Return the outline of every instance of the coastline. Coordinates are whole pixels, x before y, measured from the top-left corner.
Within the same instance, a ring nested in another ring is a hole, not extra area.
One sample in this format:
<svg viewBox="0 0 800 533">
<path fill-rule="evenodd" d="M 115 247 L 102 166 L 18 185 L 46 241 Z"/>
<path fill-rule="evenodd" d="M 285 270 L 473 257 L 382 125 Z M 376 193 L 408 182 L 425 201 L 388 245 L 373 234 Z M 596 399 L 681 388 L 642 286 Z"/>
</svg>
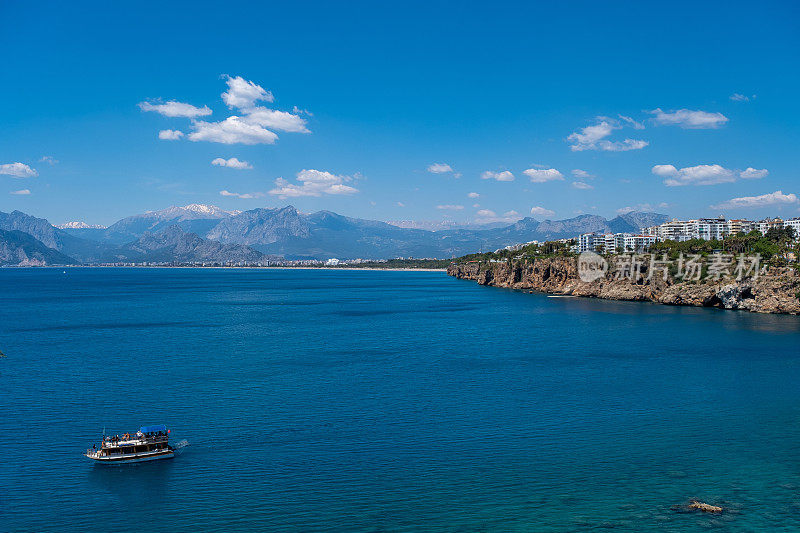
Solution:
<svg viewBox="0 0 800 533">
<path fill-rule="evenodd" d="M 313 270 L 344 271 L 392 271 L 401 272 L 410 271 L 433 272 L 447 272 L 447 268 L 409 268 L 389 267 L 385 268 L 373 267 L 333 267 L 291 266 L 209 266 L 177 265 L 173 266 L 167 265 L 153 265 L 151 266 L 141 265 L 42 265 L 7 265 L 0 268 L 17 269 L 67 269 L 90 268 L 118 268 L 141 269 L 201 269 L 216 270 L 225 269 L 248 270 Z"/>
<path fill-rule="evenodd" d="M 612 300 L 645 301 L 667 305 L 707 307 L 763 313 L 800 315 L 800 273 L 790 268 L 775 268 L 757 277 L 738 280 L 727 278 L 706 282 L 676 282 L 671 279 L 665 280 L 657 276 L 652 279 L 646 279 L 647 271 L 643 270 L 643 277 L 637 280 L 620 279 L 610 270 L 602 277 L 593 281 L 584 281 L 579 278 L 576 258 L 570 257 L 551 257 L 522 262 L 452 264 L 448 269 L 448 275 L 485 285 L 538 292 L 553 295 L 596 298 Z"/>
</svg>

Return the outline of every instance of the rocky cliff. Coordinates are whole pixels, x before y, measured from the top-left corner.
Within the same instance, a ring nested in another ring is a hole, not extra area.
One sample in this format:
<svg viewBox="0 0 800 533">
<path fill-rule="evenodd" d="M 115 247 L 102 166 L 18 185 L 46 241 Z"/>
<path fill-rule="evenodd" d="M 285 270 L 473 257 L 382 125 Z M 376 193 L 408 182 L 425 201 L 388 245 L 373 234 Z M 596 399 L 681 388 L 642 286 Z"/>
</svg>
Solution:
<svg viewBox="0 0 800 533">
<path fill-rule="evenodd" d="M 800 274 L 792 268 L 773 268 L 755 278 L 738 281 L 731 279 L 692 281 L 674 281 L 669 277 L 665 281 L 661 275 L 655 275 L 650 279 L 646 270 L 635 280 L 627 278 L 617 279 L 616 273 L 611 270 L 595 281 L 585 282 L 579 278 L 576 258 L 540 258 L 532 262 L 477 263 L 451 264 L 447 273 L 457 278 L 471 280 L 483 285 L 540 291 L 545 293 L 620 300 L 649 301 L 672 305 L 685 305 L 747 310 L 751 312 L 800 314 Z"/>
</svg>

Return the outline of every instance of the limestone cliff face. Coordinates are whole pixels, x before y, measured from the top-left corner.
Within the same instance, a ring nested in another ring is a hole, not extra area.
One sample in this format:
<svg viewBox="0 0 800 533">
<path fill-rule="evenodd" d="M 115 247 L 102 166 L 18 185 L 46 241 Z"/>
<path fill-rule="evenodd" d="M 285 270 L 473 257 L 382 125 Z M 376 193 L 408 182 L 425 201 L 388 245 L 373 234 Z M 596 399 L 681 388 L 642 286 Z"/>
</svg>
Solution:
<svg viewBox="0 0 800 533">
<path fill-rule="evenodd" d="M 636 281 L 629 279 L 615 279 L 614 272 L 609 272 L 603 277 L 591 282 L 584 282 L 579 278 L 576 258 L 545 258 L 529 262 L 495 263 L 488 264 L 472 263 L 449 265 L 448 274 L 457 278 L 471 280 L 483 285 L 538 291 L 554 294 L 621 300 L 649 301 L 673 305 L 685 305 L 747 310 L 752 312 L 771 313 L 800 314 L 800 276 L 797 271 L 787 268 L 773 268 L 756 279 L 745 279 L 738 281 L 732 279 L 710 280 L 695 282 L 674 282 L 670 277 L 665 281 L 662 276 L 656 275 L 649 281 L 646 273 Z"/>
</svg>

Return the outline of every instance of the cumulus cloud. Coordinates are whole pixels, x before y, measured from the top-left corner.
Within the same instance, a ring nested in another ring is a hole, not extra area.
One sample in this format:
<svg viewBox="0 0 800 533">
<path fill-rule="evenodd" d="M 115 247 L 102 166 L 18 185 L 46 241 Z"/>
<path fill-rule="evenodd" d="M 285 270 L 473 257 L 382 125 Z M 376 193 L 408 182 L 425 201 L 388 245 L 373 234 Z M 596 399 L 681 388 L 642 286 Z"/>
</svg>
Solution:
<svg viewBox="0 0 800 533">
<path fill-rule="evenodd" d="M 201 108 L 174 101 L 163 103 L 143 102 L 138 105 L 143 111 L 155 111 L 169 117 L 186 117 L 192 119 L 191 130 L 188 134 L 188 139 L 195 142 L 200 141 L 215 142 L 225 144 L 274 144 L 278 138 L 276 131 L 299 133 L 309 133 L 306 120 L 299 115 L 304 114 L 311 116 L 307 111 L 294 107 L 292 112 L 287 112 L 256 105 L 256 102 L 273 102 L 274 98 L 271 92 L 258 85 L 239 76 L 235 77 L 224 76 L 229 89 L 220 96 L 229 108 L 240 110 L 237 114 L 215 122 L 201 120 L 197 118 L 211 114 L 211 110 L 206 106 Z M 159 131 L 159 138 L 166 140 L 178 140 L 186 136 L 182 131 L 172 129 Z"/>
<path fill-rule="evenodd" d="M 241 161 L 234 157 L 229 159 L 219 158 L 215 158 L 211 163 L 212 165 L 217 166 L 226 167 L 240 170 L 253 168 L 251 164 L 245 161 Z"/>
<path fill-rule="evenodd" d="M 576 169 L 572 170 L 572 175 L 577 178 L 586 179 L 590 179 L 595 177 L 595 176 L 583 170 L 579 169 Z"/>
<path fill-rule="evenodd" d="M 737 93 L 734 93 L 728 98 L 733 101 L 746 102 L 756 98 L 756 95 L 752 95 L 752 97 Z"/>
<path fill-rule="evenodd" d="M 243 144 L 247 145 L 264 144 L 274 144 L 278 137 L 275 133 L 260 126 L 249 123 L 236 116 L 231 116 L 220 122 L 213 122 L 197 121 L 193 123 L 193 130 L 188 137 L 193 142 L 204 141 L 228 144 Z"/>
<path fill-rule="evenodd" d="M 431 173 L 441 174 L 444 173 L 453 172 L 453 168 L 449 164 L 441 163 L 433 163 L 427 167 L 427 171 Z"/>
<path fill-rule="evenodd" d="M 221 95 L 223 102 L 230 108 L 237 108 L 246 110 L 254 107 L 256 101 L 274 102 L 274 96 L 268 91 L 251 81 L 245 80 L 240 76 L 232 77 L 225 74 L 226 83 L 229 89 Z"/>
<path fill-rule="evenodd" d="M 164 116 L 171 117 L 194 118 L 211 115 L 212 113 L 211 109 L 206 106 L 199 108 L 190 104 L 172 100 L 165 103 L 151 102 L 140 102 L 138 105 L 141 110 L 147 112 L 156 112 Z"/>
<path fill-rule="evenodd" d="M 275 180 L 276 187 L 269 191 L 269 195 L 274 195 L 284 199 L 292 197 L 300 197 L 311 196 L 318 197 L 324 194 L 331 195 L 345 195 L 357 193 L 358 189 L 344 184 L 353 180 L 351 176 L 337 175 L 323 171 L 304 169 L 297 174 L 297 183 L 292 183 L 282 178 Z"/>
<path fill-rule="evenodd" d="M 668 186 L 695 185 L 712 185 L 736 181 L 737 175 L 743 179 L 758 179 L 766 177 L 769 173 L 767 169 L 757 169 L 750 167 L 742 171 L 734 171 L 716 164 L 710 165 L 700 165 L 678 169 L 672 165 L 656 165 L 652 167 L 652 173 L 664 178 L 664 184 Z"/>
<path fill-rule="evenodd" d="M 30 195 L 31 193 L 32 192 L 28 189 L 19 189 L 21 190 L 11 191 L 10 194 L 15 195 Z"/>
<path fill-rule="evenodd" d="M 46 156 L 42 156 L 39 160 L 39 162 L 43 162 L 53 166 L 59 163 L 59 161 L 53 157 L 48 155 L 44 155 Z"/>
<path fill-rule="evenodd" d="M 508 223 L 513 223 L 523 218 L 516 211 L 512 210 L 506 212 L 501 215 L 497 215 L 494 211 L 487 209 L 481 209 L 475 214 L 477 215 L 476 222 L 481 223 L 495 223 L 499 222 Z"/>
<path fill-rule="evenodd" d="M 757 169 L 750 167 L 740 172 L 740 177 L 744 179 L 760 179 L 766 177 L 769 173 L 767 169 Z"/>
<path fill-rule="evenodd" d="M 14 163 L 0 164 L 0 174 L 7 175 L 17 178 L 24 178 L 35 177 L 39 175 L 37 171 L 26 164 L 19 162 Z"/>
<path fill-rule="evenodd" d="M 405 204 L 402 202 L 398 201 L 397 203 L 396 201 L 396 205 L 399 207 L 405 207 Z"/>
<path fill-rule="evenodd" d="M 779 190 L 771 193 L 758 196 L 734 198 L 716 205 L 709 206 L 715 209 L 727 209 L 750 208 L 755 208 L 786 205 L 789 205 L 798 203 L 798 198 L 794 193 L 784 194 Z"/>
<path fill-rule="evenodd" d="M 185 135 L 182 131 L 176 130 L 166 129 L 168 130 L 161 130 L 158 135 L 159 139 L 166 140 L 180 140 Z"/>
<path fill-rule="evenodd" d="M 676 125 L 686 129 L 716 129 L 726 124 L 730 120 L 725 116 L 718 112 L 713 113 L 699 110 L 680 109 L 669 113 L 662 111 L 659 107 L 648 112 L 654 115 L 653 121 L 657 124 L 662 125 Z"/>
<path fill-rule="evenodd" d="M 585 182 L 580 181 L 576 181 L 572 183 L 572 187 L 578 189 L 585 190 L 591 189 L 595 188 L 591 185 Z"/>
<path fill-rule="evenodd" d="M 263 107 L 256 107 L 249 110 L 243 118 L 247 123 L 281 131 L 301 133 L 311 133 L 306 127 L 306 121 L 300 117 L 294 114 L 282 111 L 274 110 Z"/>
<path fill-rule="evenodd" d="M 513 181 L 515 178 L 511 172 L 506 170 L 506 171 L 497 172 L 493 171 L 484 171 L 480 177 L 485 180 L 492 179 L 498 181 L 502 181 L 506 182 Z"/>
<path fill-rule="evenodd" d="M 465 206 L 461 205 L 445 204 L 443 205 L 437 205 L 436 208 L 440 210 L 463 210 Z"/>
<path fill-rule="evenodd" d="M 588 126 L 568 136 L 567 140 L 570 144 L 571 151 L 584 151 L 588 150 L 609 151 L 615 152 L 622 151 L 638 150 L 648 146 L 648 142 L 643 140 L 629 139 L 625 139 L 621 141 L 612 141 L 607 139 L 615 131 L 623 127 L 620 122 L 604 117 L 598 117 L 599 123 Z"/>
<path fill-rule="evenodd" d="M 564 176 L 557 169 L 551 168 L 542 169 L 532 168 L 524 171 L 523 173 L 528 176 L 532 183 L 542 183 L 550 181 L 555 181 L 564 180 Z"/>
<path fill-rule="evenodd" d="M 481 197 L 480 196 L 480 194 L 475 192 L 471 192 L 466 195 L 470 198 L 474 198 L 473 199 Z"/>
<path fill-rule="evenodd" d="M 664 178 L 664 184 L 668 186 L 699 185 L 713 185 L 723 183 L 727 183 L 735 181 L 736 177 L 734 172 L 717 164 L 711 165 L 700 165 L 678 169 L 672 165 L 655 165 L 652 169 L 652 173 L 656 175 Z"/>
<path fill-rule="evenodd" d="M 218 193 L 222 196 L 229 197 L 235 197 L 241 199 L 253 199 L 258 198 L 264 196 L 264 194 L 259 192 L 253 193 L 239 193 L 231 192 L 226 190 L 222 190 Z"/>
<path fill-rule="evenodd" d="M 545 218 L 554 216 L 555 212 L 540 206 L 535 206 L 531 208 L 530 212 L 532 216 Z"/>
</svg>

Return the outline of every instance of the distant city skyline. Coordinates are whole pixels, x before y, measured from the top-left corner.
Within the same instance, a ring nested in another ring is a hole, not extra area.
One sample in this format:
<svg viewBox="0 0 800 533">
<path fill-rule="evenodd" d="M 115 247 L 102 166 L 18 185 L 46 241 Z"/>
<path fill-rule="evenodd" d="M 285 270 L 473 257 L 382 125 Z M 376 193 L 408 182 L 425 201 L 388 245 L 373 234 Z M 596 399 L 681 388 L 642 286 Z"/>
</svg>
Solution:
<svg viewBox="0 0 800 533">
<path fill-rule="evenodd" d="M 750 219 L 799 217 L 798 130 L 800 76 L 794 68 L 800 43 L 797 25 L 800 7 L 793 2 L 674 4 L 658 17 L 646 6 L 579 2 L 566 5 L 513 5 L 472 7 L 430 3 L 390 7 L 372 4 L 274 5 L 210 14 L 194 3 L 158 5 L 158 18 L 151 10 L 101 4 L 77 11 L 68 5 L 3 4 L 0 15 L 7 22 L 0 37 L 6 58 L 5 83 L 0 85 L 0 211 L 18 210 L 61 224 L 72 221 L 108 225 L 128 215 L 190 204 L 207 204 L 233 211 L 292 204 L 304 212 L 327 210 L 357 218 L 448 225 L 510 223 L 528 215 L 540 220 L 595 214 L 609 218 L 627 211 L 654 211 L 682 219 L 715 216 Z"/>
</svg>

